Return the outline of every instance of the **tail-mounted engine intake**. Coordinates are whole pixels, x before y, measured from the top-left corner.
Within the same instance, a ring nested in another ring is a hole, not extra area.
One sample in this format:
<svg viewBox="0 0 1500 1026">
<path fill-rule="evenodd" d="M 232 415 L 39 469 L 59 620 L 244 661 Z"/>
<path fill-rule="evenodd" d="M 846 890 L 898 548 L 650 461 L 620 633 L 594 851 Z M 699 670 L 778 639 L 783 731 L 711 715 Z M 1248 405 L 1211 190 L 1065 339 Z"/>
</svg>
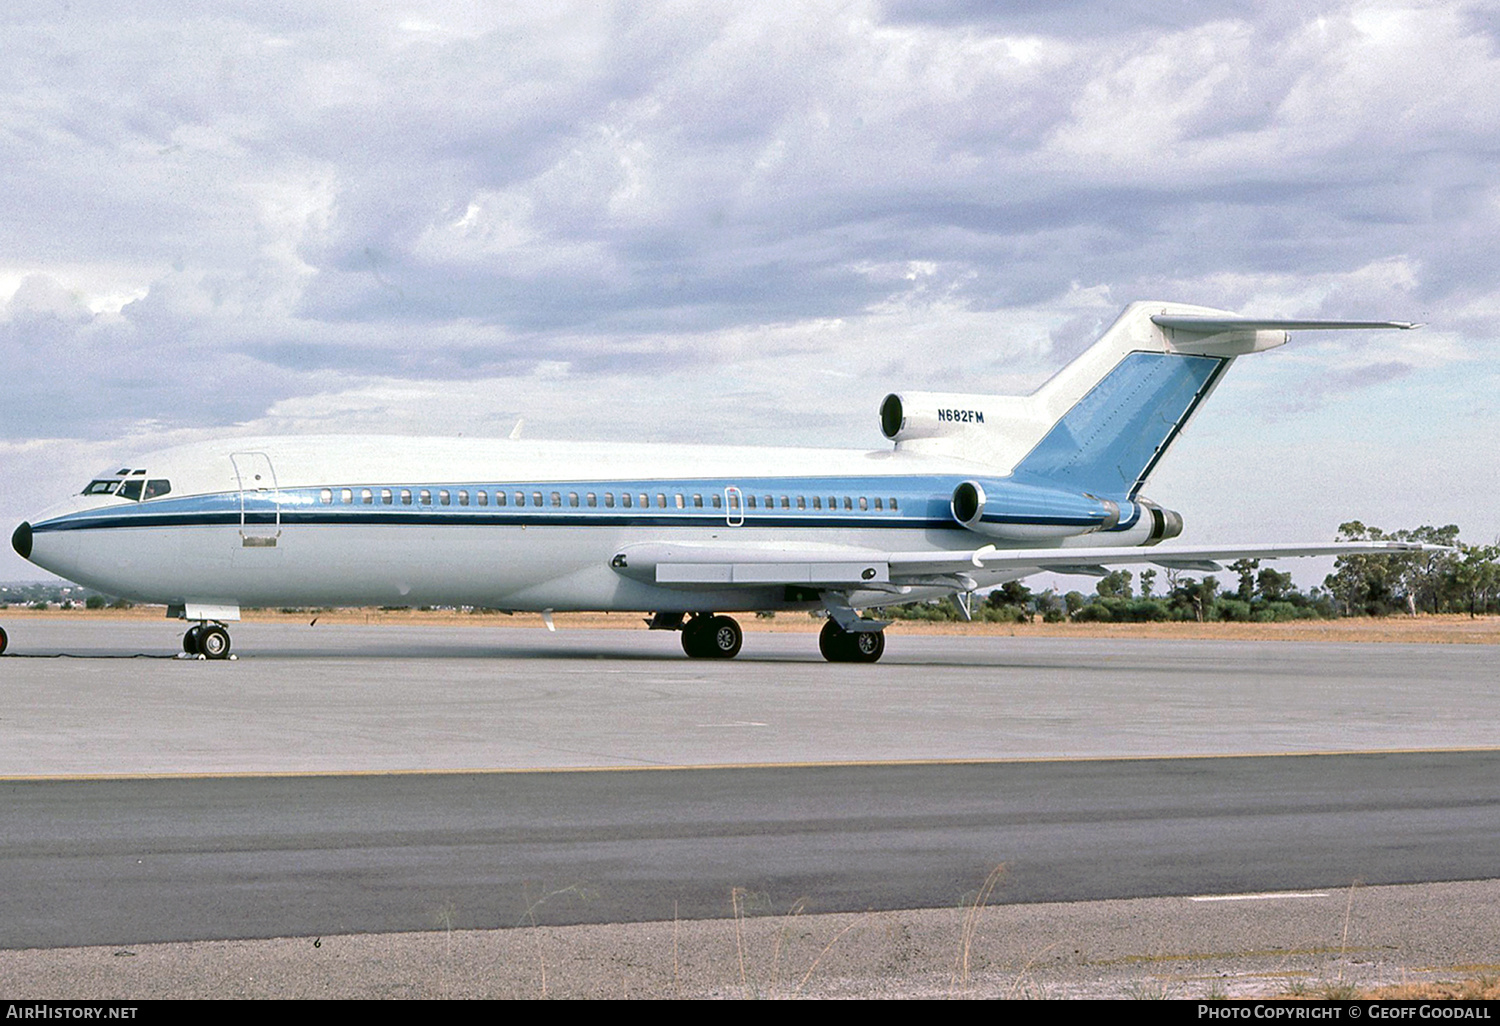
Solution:
<svg viewBox="0 0 1500 1026">
<path fill-rule="evenodd" d="M 1056 415 L 1038 404 L 1034 398 L 961 393 L 905 392 L 888 394 L 880 406 L 881 431 L 901 451 L 961 459 L 996 468 L 1011 467 L 1032 449 Z"/>
<path fill-rule="evenodd" d="M 903 394 L 890 393 L 880 406 L 881 430 L 891 441 L 902 442 L 918 439 L 948 437 L 984 430 L 987 418 L 992 422 L 996 419 L 996 404 L 1005 402 L 1007 398 L 987 395 L 914 392 Z"/>
</svg>

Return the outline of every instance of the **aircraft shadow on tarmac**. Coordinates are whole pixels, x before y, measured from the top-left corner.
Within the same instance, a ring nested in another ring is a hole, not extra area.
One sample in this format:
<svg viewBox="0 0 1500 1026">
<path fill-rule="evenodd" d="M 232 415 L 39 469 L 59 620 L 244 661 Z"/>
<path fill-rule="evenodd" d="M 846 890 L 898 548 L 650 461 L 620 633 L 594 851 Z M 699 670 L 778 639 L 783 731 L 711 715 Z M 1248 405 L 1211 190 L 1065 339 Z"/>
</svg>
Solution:
<svg viewBox="0 0 1500 1026">
<path fill-rule="evenodd" d="M 742 653 L 735 660 L 695 660 L 670 650 L 651 652 L 595 645 L 573 645 L 552 649 L 543 647 L 423 646 L 348 648 L 271 648 L 242 650 L 234 654 L 233 661 L 270 661 L 337 660 L 351 662 L 387 662 L 393 659 L 435 661 L 539 661 L 556 662 L 599 661 L 688 664 L 707 669 L 773 664 L 804 664 L 821 666 L 836 671 L 846 667 L 828 667 L 815 650 L 806 654 L 795 652 Z M 923 654 L 904 658 L 897 652 L 876 665 L 850 664 L 855 673 L 881 674 L 881 667 L 1024 670 L 1114 674 L 1124 668 L 1118 661 L 1106 666 L 1083 661 L 1056 661 L 1031 658 L 986 658 L 971 652 L 944 658 Z M 204 662 L 208 660 L 165 652 L 137 652 L 84 650 L 69 652 L 6 652 L 0 659 L 98 661 L 145 660 Z"/>
</svg>

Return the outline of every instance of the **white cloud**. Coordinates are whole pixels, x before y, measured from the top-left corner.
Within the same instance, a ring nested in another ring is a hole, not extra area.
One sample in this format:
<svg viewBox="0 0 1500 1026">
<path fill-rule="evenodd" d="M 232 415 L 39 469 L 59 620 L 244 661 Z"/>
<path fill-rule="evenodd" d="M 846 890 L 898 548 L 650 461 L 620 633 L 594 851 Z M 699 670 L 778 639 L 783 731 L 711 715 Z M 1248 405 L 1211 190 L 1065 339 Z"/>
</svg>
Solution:
<svg viewBox="0 0 1500 1026">
<path fill-rule="evenodd" d="M 737 6 L 689 2 L 489 6 L 455 2 L 162 5 L 73 3 L 70 10 L 0 15 L 0 158 L 11 173 L 0 206 L 0 439 L 55 437 L 68 480 L 91 471 L 72 462 L 149 422 L 162 433 L 244 429 L 504 431 L 524 412 L 529 434 L 874 444 L 873 405 L 892 387 L 1024 391 L 1087 343 L 1128 300 L 1154 295 L 1264 313 L 1427 320 L 1427 331 L 1378 341 L 1315 340 L 1245 364 L 1245 410 L 1217 399 L 1204 420 L 1225 425 L 1212 459 L 1234 463 L 1276 417 L 1341 446 L 1338 422 L 1374 400 L 1413 437 L 1451 437 L 1458 410 L 1482 407 L 1500 332 L 1500 179 L 1491 152 L 1500 122 L 1495 39 L 1463 4 L 1333 3 L 1317 10 L 1271 2 L 1125 8 L 1097 2 L 1022 10 L 961 3 L 843 2 Z M 0 448 L 0 514 L 25 515 L 54 483 L 14 450 Z"/>
</svg>

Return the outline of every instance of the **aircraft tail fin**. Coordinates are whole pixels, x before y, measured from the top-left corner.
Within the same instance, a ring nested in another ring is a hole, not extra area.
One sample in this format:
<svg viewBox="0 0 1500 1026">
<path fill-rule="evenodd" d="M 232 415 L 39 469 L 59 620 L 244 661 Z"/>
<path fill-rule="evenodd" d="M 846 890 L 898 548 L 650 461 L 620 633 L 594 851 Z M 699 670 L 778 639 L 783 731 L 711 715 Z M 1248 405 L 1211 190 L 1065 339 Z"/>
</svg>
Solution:
<svg viewBox="0 0 1500 1026">
<path fill-rule="evenodd" d="M 889 396 L 881 408 L 884 433 L 903 447 L 982 462 L 1027 481 L 1114 499 L 1135 497 L 1156 465 L 1238 356 L 1284 345 L 1288 331 L 1307 329 L 1405 329 L 1418 326 L 1407 322 L 1248 318 L 1212 308 L 1160 302 L 1133 302 L 1094 344 L 1028 397 L 914 393 Z"/>
<path fill-rule="evenodd" d="M 1032 397 L 1051 426 L 1012 470 L 1021 479 L 1036 479 L 1106 497 L 1134 498 L 1167 450 L 1219 382 L 1236 357 L 1283 345 L 1292 329 L 1407 329 L 1417 326 L 1408 322 L 1246 318 L 1226 311 L 1160 302 L 1132 303 L 1093 346 L 1038 390 Z"/>
<path fill-rule="evenodd" d="M 1230 312 L 1171 303 L 1132 303 L 1098 342 L 1037 392 L 1035 398 L 1047 414 L 1056 414 L 1051 427 L 1012 469 L 1017 478 L 1034 478 L 1111 498 L 1133 498 L 1238 356 L 1282 346 L 1293 329 L 1413 329 L 1407 321 L 1322 321 L 1240 317 Z"/>
</svg>

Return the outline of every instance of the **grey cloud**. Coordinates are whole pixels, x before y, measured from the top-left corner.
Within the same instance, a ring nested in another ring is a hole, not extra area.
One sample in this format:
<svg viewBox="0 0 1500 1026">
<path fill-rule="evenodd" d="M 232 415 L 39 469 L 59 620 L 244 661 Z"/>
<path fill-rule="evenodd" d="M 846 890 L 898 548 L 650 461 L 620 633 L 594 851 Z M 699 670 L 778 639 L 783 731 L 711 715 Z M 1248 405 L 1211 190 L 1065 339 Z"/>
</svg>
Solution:
<svg viewBox="0 0 1500 1026">
<path fill-rule="evenodd" d="M 1344 372 L 1336 373 L 1325 378 L 1329 390 L 1341 390 L 1362 388 L 1377 384 L 1381 384 L 1407 376 L 1416 369 L 1409 363 L 1398 361 L 1384 361 L 1377 363 L 1369 364 Z"/>
<path fill-rule="evenodd" d="M 203 425 L 232 423 L 345 376 L 430 380 L 519 375 L 553 361 L 579 376 L 743 367 L 746 356 L 721 333 L 757 325 L 881 317 L 883 310 L 1048 311 L 1055 354 L 1073 353 L 1104 315 L 1067 308 L 1071 285 L 1104 286 L 1121 302 L 1148 294 L 1237 307 L 1289 275 L 1326 276 L 1330 284 L 1293 313 L 1364 314 L 1397 298 L 1471 333 L 1494 333 L 1497 102 L 1472 87 L 1498 70 L 1487 20 L 1442 6 L 1421 22 L 1436 52 L 1381 49 L 1342 5 L 1327 7 L 1323 31 L 1297 5 L 950 4 L 768 6 L 584 4 L 547 13 L 418 6 L 398 14 L 339 4 L 151 8 L 121 22 L 110 5 L 76 3 L 67 17 L 0 18 L 9 64 L 0 73 L 0 150 L 16 185 L 0 202 L 0 249 L 19 270 L 45 269 L 66 293 L 72 266 L 142 298 L 107 317 L 32 283 L 12 300 L 0 341 L 26 382 L 4 386 L 11 438 L 36 421 L 93 435 L 146 415 Z M 1339 278 L 1398 257 L 1416 271 L 1411 282 Z M 872 269 L 931 264 L 919 277 Z M 199 387 L 170 396 L 184 373 Z"/>
<path fill-rule="evenodd" d="M 1412 375 L 1417 367 L 1406 361 L 1390 360 L 1362 364 L 1346 369 L 1326 370 L 1301 380 L 1286 393 L 1272 400 L 1271 408 L 1290 415 L 1304 415 L 1346 395 L 1358 393 Z"/>
<path fill-rule="evenodd" d="M 1264 15 L 1266 6 L 1248 2 L 1195 3 L 1190 0 L 1163 3 L 1150 0 L 1117 3 L 1112 0 L 1065 0 L 1041 5 L 1017 0 L 887 0 L 881 6 L 886 17 L 898 23 L 933 24 L 953 27 L 982 25 L 986 28 L 1076 38 L 1088 38 L 1134 32 L 1180 29 L 1227 17 L 1253 18 Z"/>
</svg>

